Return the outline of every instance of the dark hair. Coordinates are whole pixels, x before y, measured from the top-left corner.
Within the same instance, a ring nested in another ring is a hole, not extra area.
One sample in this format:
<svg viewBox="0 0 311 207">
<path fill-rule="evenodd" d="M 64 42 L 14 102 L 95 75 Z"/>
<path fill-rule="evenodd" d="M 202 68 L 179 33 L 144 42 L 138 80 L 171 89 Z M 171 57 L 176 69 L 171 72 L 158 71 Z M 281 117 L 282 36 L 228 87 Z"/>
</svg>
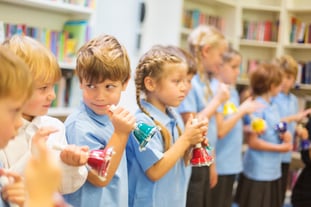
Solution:
<svg viewBox="0 0 311 207">
<path fill-rule="evenodd" d="M 251 73 L 250 80 L 250 87 L 251 85 L 253 95 L 261 95 L 268 92 L 271 88 L 272 85 L 277 86 L 281 84 L 282 79 L 282 75 L 283 75 L 281 70 L 280 67 L 274 64 L 266 63 L 262 63 Z"/>
</svg>

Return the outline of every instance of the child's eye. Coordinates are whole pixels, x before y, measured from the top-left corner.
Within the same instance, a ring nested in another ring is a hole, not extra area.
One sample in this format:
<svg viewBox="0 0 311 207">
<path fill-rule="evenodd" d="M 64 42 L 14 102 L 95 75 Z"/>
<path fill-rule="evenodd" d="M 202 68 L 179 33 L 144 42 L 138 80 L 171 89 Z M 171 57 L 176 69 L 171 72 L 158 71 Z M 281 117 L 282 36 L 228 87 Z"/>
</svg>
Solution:
<svg viewBox="0 0 311 207">
<path fill-rule="evenodd" d="M 110 89 L 115 88 L 115 85 L 112 85 L 110 84 L 105 86 L 107 87 L 105 88 Z"/>
<path fill-rule="evenodd" d="M 97 88 L 94 86 L 96 85 L 91 84 L 87 84 L 86 86 L 91 89 Z"/>
<path fill-rule="evenodd" d="M 40 91 L 44 91 L 47 90 L 48 86 L 44 86 L 39 88 Z"/>
</svg>

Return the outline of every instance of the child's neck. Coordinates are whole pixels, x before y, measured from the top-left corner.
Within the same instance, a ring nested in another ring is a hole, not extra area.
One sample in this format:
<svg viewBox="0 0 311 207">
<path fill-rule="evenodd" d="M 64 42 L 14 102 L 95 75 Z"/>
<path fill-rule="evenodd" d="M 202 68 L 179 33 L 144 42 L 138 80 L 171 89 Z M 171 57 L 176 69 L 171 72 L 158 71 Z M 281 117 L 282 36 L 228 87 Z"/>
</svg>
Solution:
<svg viewBox="0 0 311 207">
<path fill-rule="evenodd" d="M 270 103 L 271 96 L 270 93 L 266 93 L 260 96 L 260 97 L 269 103 Z"/>
<path fill-rule="evenodd" d="M 30 115 L 24 114 L 21 116 L 26 120 L 31 122 L 34 118 L 35 117 Z"/>
</svg>

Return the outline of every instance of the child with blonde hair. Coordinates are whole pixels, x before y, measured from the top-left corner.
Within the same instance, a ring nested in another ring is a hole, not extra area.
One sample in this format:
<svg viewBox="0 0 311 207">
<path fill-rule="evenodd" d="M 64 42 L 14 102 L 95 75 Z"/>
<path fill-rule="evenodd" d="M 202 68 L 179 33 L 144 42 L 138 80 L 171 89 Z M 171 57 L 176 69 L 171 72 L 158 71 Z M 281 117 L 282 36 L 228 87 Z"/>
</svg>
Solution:
<svg viewBox="0 0 311 207">
<path fill-rule="evenodd" d="M 57 119 L 46 115 L 51 103 L 55 97 L 54 84 L 61 78 L 61 72 L 56 59 L 54 55 L 38 41 L 30 37 L 15 35 L 3 42 L 4 47 L 12 51 L 23 60 L 27 64 L 32 76 L 34 80 L 34 91 L 31 97 L 25 104 L 22 111 L 23 121 L 23 125 L 16 136 L 14 140 L 9 143 L 0 153 L 0 159 L 3 164 L 3 167 L 12 171 L 22 174 L 26 164 L 32 153 L 36 153 L 32 146 L 33 141 L 39 139 L 43 139 L 61 166 L 63 175 L 61 184 L 58 190 L 63 194 L 74 192 L 85 182 L 87 175 L 87 170 L 85 166 L 87 159 L 87 147 L 68 146 L 61 152 L 52 149 L 54 144 L 67 144 L 65 133 L 65 128 L 63 123 Z"/>
<path fill-rule="evenodd" d="M 251 113 L 261 108 L 261 104 L 249 99 L 240 104 L 239 96 L 235 85 L 239 75 L 242 58 L 239 52 L 230 47 L 229 50 L 224 54 L 223 58 L 224 62 L 222 67 L 216 77 L 220 81 L 227 85 L 230 90 L 230 99 L 218 107 L 216 115 L 217 131 L 218 139 L 216 145 L 216 165 L 218 176 L 218 181 L 216 185 L 212 190 L 212 198 L 213 207 L 231 207 L 232 201 L 233 185 L 237 175 L 242 171 L 242 155 L 243 133 L 243 126 L 242 119 L 244 115 Z"/>
<path fill-rule="evenodd" d="M 300 137 L 299 132 L 302 130 L 296 130 L 298 121 L 299 122 L 309 114 L 311 113 L 311 109 L 304 110 L 299 112 L 298 105 L 298 100 L 296 96 L 292 92 L 291 94 L 291 89 L 294 87 L 298 71 L 298 64 L 296 60 L 292 56 L 288 55 L 284 55 L 279 58 L 274 59 L 274 63 L 278 65 L 282 69 L 283 75 L 282 85 L 281 92 L 275 97 L 274 97 L 273 101 L 277 106 L 282 119 L 282 120 L 286 122 L 288 131 L 292 134 L 292 137 L 296 136 Z M 282 174 L 281 178 L 282 182 L 282 193 L 283 201 L 285 200 L 285 196 L 288 184 L 288 177 L 291 159 L 292 159 L 292 151 L 283 154 L 282 159 L 282 166 L 281 164 Z"/>
<path fill-rule="evenodd" d="M 129 207 L 152 206 L 170 207 L 174 206 L 179 207 L 186 205 L 186 194 L 191 168 L 185 165 L 188 150 L 195 144 L 203 141 L 204 134 L 207 129 L 207 121 L 202 121 L 195 124 L 191 124 L 192 118 L 190 118 L 184 130 L 184 124 L 179 114 L 175 111 L 173 107 L 177 107 L 184 98 L 187 90 L 187 79 L 188 67 L 186 62 L 163 46 L 158 45 L 153 47 L 141 57 L 136 70 L 135 82 L 136 88 L 136 99 L 139 109 L 136 114 L 136 119 L 152 126 L 157 126 L 160 130 L 153 137 L 146 147 L 146 151 L 139 151 L 137 142 L 132 134 L 129 139 L 127 147 L 127 155 L 129 182 Z"/>
<path fill-rule="evenodd" d="M 68 203 L 76 207 L 99 207 L 106 206 L 113 207 L 128 206 L 128 185 L 126 155 L 124 152 L 128 137 L 135 123 L 135 117 L 127 110 L 119 106 L 115 109 L 111 110 L 111 106 L 119 103 L 122 92 L 126 89 L 130 76 L 130 64 L 128 55 L 126 49 L 120 44 L 116 38 L 110 35 L 101 35 L 92 39 L 81 47 L 78 52 L 76 70 L 80 83 L 80 88 L 82 89 L 83 99 L 81 105 L 71 114 L 67 118 L 65 122 L 67 139 L 69 144 L 86 145 L 92 150 L 112 147 L 115 152 L 111 159 L 107 174 L 106 180 L 90 171 L 89 171 L 87 180 L 79 190 L 73 193 L 64 196 Z"/>
<path fill-rule="evenodd" d="M 18 130 L 22 125 L 22 110 L 23 106 L 33 93 L 33 81 L 30 73 L 29 73 L 27 65 L 18 57 L 12 52 L 1 46 L 0 47 L 0 102 L 0 148 L 2 149 L 15 137 L 18 132 Z M 0 162 L 0 176 L 7 176 L 12 182 L 1 188 L 1 193 L 0 206 L 2 207 L 9 206 L 9 203 L 13 203 L 19 206 L 24 206 L 26 196 L 24 183 L 22 177 L 16 173 L 10 172 L 3 170 L 3 164 Z"/>
<path fill-rule="evenodd" d="M 223 54 L 228 50 L 228 44 L 222 33 L 213 26 L 205 25 L 201 25 L 194 29 L 188 37 L 188 44 L 190 52 L 195 60 L 198 72 L 192 79 L 192 89 L 178 108 L 178 112 L 182 115 L 184 121 L 187 122 L 190 116 L 204 117 L 209 119 L 209 125 L 207 135 L 211 147 L 215 147 L 217 139 L 217 131 L 215 115 L 217 107 L 229 98 L 229 91 L 227 87 L 216 79 L 214 77 L 222 67 L 223 61 Z M 193 167 L 187 194 L 187 206 L 192 207 L 192 206 L 205 207 L 212 205 L 210 189 L 216 185 L 217 181 L 217 175 L 215 163 L 210 166 Z"/>
</svg>

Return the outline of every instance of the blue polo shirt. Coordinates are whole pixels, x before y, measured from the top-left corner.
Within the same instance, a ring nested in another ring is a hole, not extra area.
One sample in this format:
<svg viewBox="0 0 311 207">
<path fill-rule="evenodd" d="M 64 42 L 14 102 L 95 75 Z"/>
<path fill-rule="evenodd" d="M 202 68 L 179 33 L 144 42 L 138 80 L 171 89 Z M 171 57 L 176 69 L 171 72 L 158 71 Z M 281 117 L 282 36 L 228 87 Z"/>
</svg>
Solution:
<svg viewBox="0 0 311 207">
<path fill-rule="evenodd" d="M 105 187 L 97 187 L 86 181 L 84 185 L 77 191 L 71 194 L 64 195 L 65 200 L 74 207 L 101 207 L 105 206 L 114 207 L 124 207 L 128 206 L 128 183 L 127 172 L 126 153 L 124 153 L 121 160 L 118 168 L 110 183 Z M 105 147 L 109 141 L 114 131 L 114 128 L 107 115 L 97 115 L 83 103 L 82 103 L 78 109 L 69 116 L 65 122 L 67 140 L 69 144 L 81 145 L 85 145 L 89 146 L 90 150 L 95 149 L 99 149 Z"/>
<path fill-rule="evenodd" d="M 1 197 L 0 202 L 0 207 L 10 207 L 8 203 L 3 200 L 2 196 L 0 196 Z M 1 162 L 0 164 L 0 168 L 4 168 L 1 166 L 3 166 Z M 2 193 L 1 191 L 0 193 Z"/>
<path fill-rule="evenodd" d="M 280 178 L 281 174 L 281 159 L 282 153 L 278 152 L 255 150 L 249 147 L 245 153 L 243 162 L 244 166 L 244 173 L 248 178 L 259 181 L 272 181 Z M 266 129 L 264 133 L 257 138 L 262 139 L 266 142 L 269 142 L 275 144 L 280 144 L 281 142 L 280 137 L 279 139 L 278 133 L 275 129 L 275 125 L 280 122 L 280 116 L 277 109 L 276 105 L 270 103 L 266 101 L 259 96 L 256 100 L 264 105 L 264 109 L 259 112 L 252 113 L 256 117 L 264 119 L 266 123 Z"/>
<path fill-rule="evenodd" d="M 164 153 L 164 143 L 160 131 L 158 131 L 147 145 L 145 151 L 140 151 L 139 146 L 132 133 L 130 136 L 127 147 L 128 174 L 129 184 L 129 207 L 178 207 L 185 206 L 186 204 L 187 187 L 191 173 L 191 166 L 186 167 L 183 159 L 179 159 L 176 163 L 162 178 L 155 182 L 149 180 L 145 173 L 146 171 L 163 157 Z M 146 101 L 142 100 L 142 105 L 154 119 L 158 121 L 167 128 L 172 137 L 171 140 L 171 145 L 173 145 L 179 137 L 176 125 L 178 125 L 182 130 L 184 129 L 183 122 L 179 114 L 175 112 L 173 108 L 168 108 L 166 114 L 162 112 Z M 141 121 L 149 125 L 155 126 L 155 124 L 151 118 L 139 110 L 136 114 L 136 120 Z"/>
<path fill-rule="evenodd" d="M 179 113 L 183 113 L 192 112 L 197 113 L 203 110 L 211 99 L 213 97 L 209 97 L 207 101 L 205 95 L 205 83 L 200 80 L 199 75 L 195 75 L 192 80 L 192 87 L 185 99 L 182 102 L 177 109 Z M 215 147 L 217 140 L 217 129 L 215 116 L 213 116 L 209 118 L 209 125 L 207 135 L 209 142 L 209 144 L 213 147 Z M 210 87 L 214 94 L 217 89 L 218 83 L 219 83 L 216 79 L 212 79 L 210 83 Z"/>
<path fill-rule="evenodd" d="M 226 175 L 237 174 L 242 171 L 242 155 L 243 133 L 243 123 L 241 119 L 240 119 L 228 133 L 222 139 L 218 139 L 216 145 L 216 163 L 217 163 L 216 167 L 218 175 Z M 237 108 L 239 105 L 239 97 L 238 93 L 235 88 L 230 88 L 230 97 L 229 101 L 233 103 Z M 223 103 L 217 110 L 218 113 L 223 113 L 224 105 Z M 224 120 L 229 119 L 232 114 L 224 115 Z"/>
<path fill-rule="evenodd" d="M 297 97 L 293 94 L 291 93 L 287 94 L 283 93 L 279 93 L 276 97 L 273 98 L 273 102 L 276 104 L 280 114 L 281 118 L 290 116 L 295 114 L 298 113 L 298 102 Z M 293 142 L 294 142 L 294 138 L 296 125 L 296 122 L 289 122 L 291 123 L 287 123 L 287 129 L 291 134 L 293 138 Z M 282 162 L 286 163 L 290 163 L 291 161 L 291 159 L 292 151 L 290 151 L 286 153 L 283 153 L 282 158 Z"/>
</svg>

